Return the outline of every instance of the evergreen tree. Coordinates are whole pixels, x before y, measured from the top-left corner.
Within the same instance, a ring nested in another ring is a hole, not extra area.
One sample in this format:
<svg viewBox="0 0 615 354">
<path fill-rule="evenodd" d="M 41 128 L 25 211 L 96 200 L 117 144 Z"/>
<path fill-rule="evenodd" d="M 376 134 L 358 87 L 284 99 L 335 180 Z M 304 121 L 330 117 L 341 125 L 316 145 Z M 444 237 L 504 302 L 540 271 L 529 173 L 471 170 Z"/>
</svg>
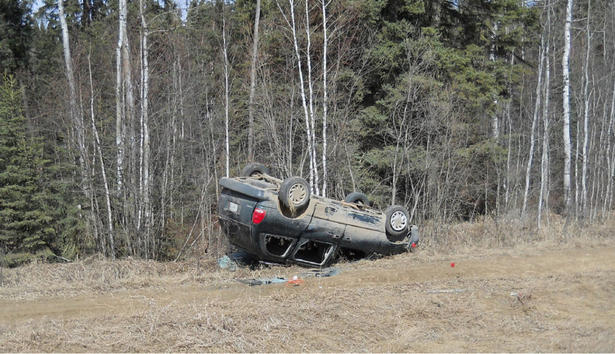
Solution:
<svg viewBox="0 0 615 354">
<path fill-rule="evenodd" d="M 6 258 L 4 263 L 10 266 L 17 265 L 36 256 L 48 257 L 52 254 L 49 246 L 55 233 L 52 225 L 52 219 L 44 209 L 46 196 L 41 183 L 41 175 L 46 163 L 41 157 L 41 144 L 27 135 L 25 119 L 22 113 L 20 95 L 13 78 L 5 76 L 0 87 L 0 246 Z"/>
<path fill-rule="evenodd" d="M 32 35 L 32 25 L 27 2 L 22 0 L 0 0 L 0 74 L 6 72 L 13 73 L 18 69 L 23 68 L 27 66 L 29 45 Z"/>
</svg>

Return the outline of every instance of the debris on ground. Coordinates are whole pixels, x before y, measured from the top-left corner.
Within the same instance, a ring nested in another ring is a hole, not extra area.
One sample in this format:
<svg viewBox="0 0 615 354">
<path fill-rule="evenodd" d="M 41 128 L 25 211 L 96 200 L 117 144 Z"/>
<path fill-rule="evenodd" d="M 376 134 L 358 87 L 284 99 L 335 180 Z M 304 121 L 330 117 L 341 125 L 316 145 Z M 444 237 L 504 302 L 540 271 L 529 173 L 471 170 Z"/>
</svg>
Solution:
<svg viewBox="0 0 615 354">
<path fill-rule="evenodd" d="M 237 263 L 232 260 L 229 256 L 225 255 L 224 256 L 218 259 L 218 264 L 221 269 L 232 271 L 236 271 L 237 267 Z"/>
<path fill-rule="evenodd" d="M 225 255 L 218 259 L 218 264 L 221 269 L 228 270 L 232 272 L 236 271 L 238 267 L 248 267 L 246 266 L 253 267 L 255 264 L 255 259 L 245 252 L 239 251 Z"/>
<path fill-rule="evenodd" d="M 302 275 L 300 276 L 305 278 L 310 277 L 321 277 L 321 278 L 334 276 L 340 273 L 339 269 L 334 267 L 330 267 L 328 268 L 320 269 L 316 269 L 306 272 L 299 274 Z"/>
<path fill-rule="evenodd" d="M 303 284 L 304 280 L 300 278 L 296 275 L 292 277 L 292 279 L 287 282 L 286 285 L 293 286 L 298 286 L 302 284 Z"/>
<path fill-rule="evenodd" d="M 280 277 L 275 277 L 273 278 L 269 278 L 247 279 L 238 279 L 238 281 L 244 284 L 251 286 L 263 285 L 281 283 L 285 283 L 288 281 L 286 278 Z"/>
<path fill-rule="evenodd" d="M 316 277 L 321 278 L 334 276 L 340 273 L 340 269 L 333 267 L 328 267 L 330 268 L 318 269 L 307 272 L 300 273 L 299 275 L 294 275 L 290 280 L 286 278 L 282 277 L 264 278 L 242 279 L 238 279 L 239 282 L 252 286 L 273 284 L 280 283 L 285 283 L 288 285 L 298 286 L 304 283 L 304 278 Z"/>
</svg>

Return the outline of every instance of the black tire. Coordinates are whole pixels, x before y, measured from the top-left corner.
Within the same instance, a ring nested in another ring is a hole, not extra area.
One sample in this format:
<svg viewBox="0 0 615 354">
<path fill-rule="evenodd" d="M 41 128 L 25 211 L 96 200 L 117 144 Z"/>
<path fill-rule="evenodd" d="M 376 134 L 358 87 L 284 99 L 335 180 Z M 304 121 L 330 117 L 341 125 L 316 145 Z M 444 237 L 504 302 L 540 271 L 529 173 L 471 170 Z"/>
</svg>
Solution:
<svg viewBox="0 0 615 354">
<path fill-rule="evenodd" d="M 385 214 L 386 218 L 385 227 L 388 239 L 393 242 L 401 241 L 408 235 L 409 229 L 409 224 L 410 220 L 408 211 L 402 206 L 398 205 L 394 205 L 389 207 L 385 210 Z"/>
<path fill-rule="evenodd" d="M 348 203 L 352 203 L 365 205 L 365 206 L 369 205 L 369 201 L 367 196 L 363 193 L 359 192 L 353 192 L 349 194 L 348 194 L 345 199 L 344 201 Z"/>
<path fill-rule="evenodd" d="M 270 175 L 270 171 L 267 167 L 260 163 L 249 163 L 241 170 L 240 175 L 242 177 L 250 177 L 259 174 L 265 174 Z"/>
<path fill-rule="evenodd" d="M 289 209 L 292 215 L 304 208 L 309 204 L 311 194 L 309 185 L 306 180 L 300 177 L 291 177 L 284 180 L 281 185 L 278 193 L 278 197 L 282 205 Z"/>
</svg>

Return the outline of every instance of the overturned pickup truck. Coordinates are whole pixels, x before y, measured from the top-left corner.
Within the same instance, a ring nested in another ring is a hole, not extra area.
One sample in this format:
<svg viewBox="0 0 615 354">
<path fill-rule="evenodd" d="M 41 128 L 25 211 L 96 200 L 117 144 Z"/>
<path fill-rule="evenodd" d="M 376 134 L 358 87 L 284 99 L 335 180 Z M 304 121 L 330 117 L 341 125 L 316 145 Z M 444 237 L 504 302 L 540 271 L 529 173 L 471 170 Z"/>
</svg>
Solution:
<svg viewBox="0 0 615 354">
<path fill-rule="evenodd" d="M 341 256 L 354 259 L 372 255 L 390 255 L 410 251 L 418 245 L 419 239 L 418 227 L 409 224 L 409 215 L 404 207 L 396 205 L 388 207 L 384 213 L 369 207 L 367 198 L 363 193 L 351 192 L 343 202 L 311 195 L 309 184 L 301 177 L 291 177 L 282 181 L 270 175 L 267 167 L 254 162 L 243 169 L 240 177 L 220 179 L 221 192 L 218 203 L 219 219 L 223 230 L 232 244 L 259 260 L 280 263 L 293 263 L 310 267 L 325 267 Z"/>
</svg>

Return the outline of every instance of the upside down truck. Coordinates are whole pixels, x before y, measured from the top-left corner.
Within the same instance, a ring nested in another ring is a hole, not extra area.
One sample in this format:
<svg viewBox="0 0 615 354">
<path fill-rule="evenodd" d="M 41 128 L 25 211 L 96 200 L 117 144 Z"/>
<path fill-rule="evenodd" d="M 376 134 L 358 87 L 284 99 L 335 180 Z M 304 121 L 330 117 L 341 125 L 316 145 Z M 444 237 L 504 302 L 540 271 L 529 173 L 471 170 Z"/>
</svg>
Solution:
<svg viewBox="0 0 615 354">
<path fill-rule="evenodd" d="M 367 198 L 363 193 L 352 192 L 343 202 L 310 194 L 309 184 L 301 177 L 292 177 L 282 180 L 272 177 L 266 167 L 257 163 L 251 163 L 243 169 L 240 177 L 222 178 L 219 182 L 221 189 L 218 205 L 219 218 L 223 231 L 228 237 L 231 244 L 260 260 L 281 263 L 293 263 L 310 267 L 325 267 L 341 256 L 359 258 L 375 254 L 390 255 L 411 251 L 418 245 L 419 239 L 418 227 L 409 224 L 410 219 L 406 209 L 398 205 L 391 206 L 383 212 L 369 207 Z"/>
</svg>

